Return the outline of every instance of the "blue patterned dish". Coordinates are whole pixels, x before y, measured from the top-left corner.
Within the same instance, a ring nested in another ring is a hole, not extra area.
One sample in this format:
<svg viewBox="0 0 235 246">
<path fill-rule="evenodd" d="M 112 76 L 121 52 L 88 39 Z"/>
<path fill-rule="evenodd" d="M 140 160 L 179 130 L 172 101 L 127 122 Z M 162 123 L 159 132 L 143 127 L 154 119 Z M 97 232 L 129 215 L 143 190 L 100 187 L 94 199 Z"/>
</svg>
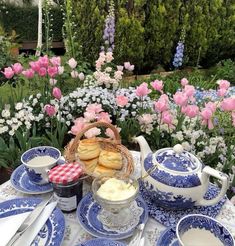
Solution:
<svg viewBox="0 0 235 246">
<path fill-rule="evenodd" d="M 111 239 L 101 238 L 97 238 L 95 239 L 89 240 L 80 244 L 76 245 L 79 246 L 126 246 L 126 244 L 120 242 L 109 240 Z"/>
<path fill-rule="evenodd" d="M 40 194 L 50 192 L 53 190 L 51 182 L 43 185 L 38 185 L 30 181 L 27 174 L 25 166 L 22 164 L 14 170 L 11 176 L 10 180 L 13 187 L 17 190 L 23 193 L 30 194 Z"/>
<path fill-rule="evenodd" d="M 159 238 L 156 243 L 156 246 L 179 246 L 177 237 L 176 233 L 176 229 L 173 227 L 171 227 L 167 229 L 162 232 Z"/>
<path fill-rule="evenodd" d="M 146 203 L 147 203 L 149 214 L 152 218 L 156 220 L 162 224 L 167 227 L 176 226 L 177 222 L 183 217 L 186 215 L 191 214 L 203 214 L 209 216 L 213 218 L 217 216 L 219 213 L 222 207 L 226 201 L 227 197 L 225 195 L 217 204 L 210 206 L 196 206 L 192 208 L 188 209 L 180 210 L 168 210 L 159 206 L 156 206 L 153 199 L 152 198 L 149 194 L 149 191 L 146 190 L 140 182 L 140 192 Z M 210 184 L 209 188 L 204 198 L 209 200 L 213 198 L 219 193 L 220 189 L 214 185 Z"/>
<path fill-rule="evenodd" d="M 115 229 L 108 228 L 103 225 L 99 219 L 99 213 L 101 210 L 101 206 L 93 200 L 92 193 L 88 193 L 80 202 L 77 211 L 77 216 L 79 221 L 81 225 L 87 232 L 96 237 L 106 238 L 114 240 L 118 240 L 126 238 L 132 235 L 136 226 L 147 221 L 148 217 L 148 211 L 147 206 L 144 200 L 140 196 L 136 198 L 136 200 L 132 203 L 130 207 L 130 211 L 133 215 L 133 218 L 129 225 L 125 226 Z"/>
<path fill-rule="evenodd" d="M 65 228 L 65 221 L 64 216 L 60 209 L 56 208 L 50 216 L 45 225 L 40 231 L 37 236 L 32 243 L 31 246 L 39 246 L 37 245 L 46 246 L 60 246 L 63 240 Z M 41 199 L 37 198 L 17 198 L 0 203 L 0 218 L 2 218 L 13 215 L 20 214 L 25 212 L 32 211 L 35 206 L 41 202 Z"/>
</svg>

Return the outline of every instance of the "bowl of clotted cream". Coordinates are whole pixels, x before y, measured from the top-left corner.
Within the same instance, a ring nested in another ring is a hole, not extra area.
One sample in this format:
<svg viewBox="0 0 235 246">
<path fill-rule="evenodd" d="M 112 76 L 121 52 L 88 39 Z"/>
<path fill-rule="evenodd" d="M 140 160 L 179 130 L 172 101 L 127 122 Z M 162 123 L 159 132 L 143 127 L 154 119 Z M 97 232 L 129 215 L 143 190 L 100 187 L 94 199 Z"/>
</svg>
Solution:
<svg viewBox="0 0 235 246">
<path fill-rule="evenodd" d="M 114 176 L 101 176 L 94 179 L 92 183 L 92 188 L 93 196 L 96 201 L 102 208 L 99 214 L 99 218 L 103 224 L 109 227 L 118 227 L 121 225 L 128 224 L 131 218 L 130 217 L 129 209 L 131 205 L 135 200 L 138 194 L 139 190 L 139 184 L 137 180 L 133 178 L 122 176 L 119 173 Z"/>
</svg>

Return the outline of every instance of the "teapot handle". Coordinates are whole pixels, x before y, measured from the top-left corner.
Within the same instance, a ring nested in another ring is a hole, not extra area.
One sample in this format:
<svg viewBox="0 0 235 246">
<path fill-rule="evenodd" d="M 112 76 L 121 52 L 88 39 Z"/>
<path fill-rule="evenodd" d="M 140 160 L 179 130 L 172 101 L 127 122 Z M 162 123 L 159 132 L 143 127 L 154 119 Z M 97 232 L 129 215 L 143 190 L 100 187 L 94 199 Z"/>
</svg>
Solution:
<svg viewBox="0 0 235 246">
<path fill-rule="evenodd" d="M 212 176 L 220 180 L 221 180 L 222 186 L 220 191 L 218 195 L 214 198 L 210 200 L 203 199 L 196 204 L 198 205 L 205 206 L 209 206 L 213 205 L 217 203 L 223 198 L 226 193 L 227 190 L 229 186 L 229 180 L 227 175 L 208 166 L 205 166 L 202 172 L 202 180 L 209 179 L 209 176 Z"/>
</svg>

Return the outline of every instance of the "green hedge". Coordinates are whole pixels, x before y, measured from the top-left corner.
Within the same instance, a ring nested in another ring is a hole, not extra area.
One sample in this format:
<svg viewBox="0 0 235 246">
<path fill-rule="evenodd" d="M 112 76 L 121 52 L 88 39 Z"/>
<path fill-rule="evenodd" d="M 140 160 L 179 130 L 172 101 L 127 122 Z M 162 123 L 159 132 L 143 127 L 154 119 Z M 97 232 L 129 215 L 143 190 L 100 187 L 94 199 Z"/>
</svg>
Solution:
<svg viewBox="0 0 235 246">
<path fill-rule="evenodd" d="M 6 32 L 10 32 L 14 29 L 19 37 L 19 41 L 33 41 L 37 40 L 38 18 L 38 8 L 34 6 L 30 6 L 20 7 L 13 4 L 4 4 L 5 10 L 0 12 L 0 22 L 3 26 Z M 52 20 L 53 28 L 53 40 L 62 40 L 62 24 L 63 26 L 62 14 L 59 8 L 53 8 L 51 12 L 53 16 L 53 22 Z M 0 6 L 1 8 L 1 3 Z"/>
</svg>

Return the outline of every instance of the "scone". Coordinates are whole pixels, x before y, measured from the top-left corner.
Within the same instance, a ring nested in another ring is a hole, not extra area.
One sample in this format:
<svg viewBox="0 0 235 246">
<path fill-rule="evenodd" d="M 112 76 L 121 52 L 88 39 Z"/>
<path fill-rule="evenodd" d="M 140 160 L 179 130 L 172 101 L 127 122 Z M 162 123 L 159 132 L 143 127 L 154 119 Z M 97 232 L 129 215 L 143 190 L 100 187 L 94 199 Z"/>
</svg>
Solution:
<svg viewBox="0 0 235 246">
<path fill-rule="evenodd" d="M 93 158 L 95 159 L 88 160 L 84 160 L 82 161 L 84 165 L 85 171 L 85 172 L 89 174 L 92 173 L 93 173 L 93 172 L 96 167 L 98 163 L 98 158 Z"/>
<path fill-rule="evenodd" d="M 96 158 L 99 156 L 101 149 L 99 144 L 96 139 L 92 138 L 94 139 L 85 139 L 80 141 L 77 151 L 77 154 L 80 160 L 88 160 Z"/>
<path fill-rule="evenodd" d="M 105 167 L 118 170 L 122 168 L 122 157 L 120 153 L 118 152 L 103 150 L 100 152 L 99 159 L 99 164 Z"/>
<path fill-rule="evenodd" d="M 105 166 L 97 165 L 95 169 L 94 168 L 93 176 L 97 177 L 101 175 L 105 175 L 112 176 L 115 174 L 116 170 L 104 167 Z"/>
</svg>

